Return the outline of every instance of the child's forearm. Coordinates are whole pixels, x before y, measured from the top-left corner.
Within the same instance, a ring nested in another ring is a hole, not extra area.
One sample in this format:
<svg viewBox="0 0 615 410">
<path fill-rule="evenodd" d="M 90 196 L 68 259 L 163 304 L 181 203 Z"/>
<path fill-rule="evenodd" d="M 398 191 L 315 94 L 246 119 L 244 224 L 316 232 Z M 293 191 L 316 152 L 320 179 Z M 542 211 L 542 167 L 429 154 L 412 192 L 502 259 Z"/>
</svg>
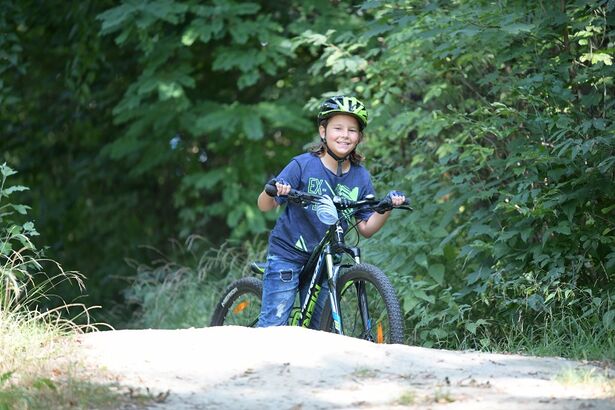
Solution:
<svg viewBox="0 0 615 410">
<path fill-rule="evenodd" d="M 374 212 L 367 221 L 361 221 L 357 226 L 360 234 L 365 237 L 368 238 L 380 230 L 387 220 L 390 215 L 390 210 L 382 214 Z"/>
<path fill-rule="evenodd" d="M 279 205 L 278 204 L 273 197 L 269 196 L 265 191 L 262 191 L 259 196 L 257 202 L 258 208 L 263 212 L 267 212 L 277 207 Z"/>
</svg>

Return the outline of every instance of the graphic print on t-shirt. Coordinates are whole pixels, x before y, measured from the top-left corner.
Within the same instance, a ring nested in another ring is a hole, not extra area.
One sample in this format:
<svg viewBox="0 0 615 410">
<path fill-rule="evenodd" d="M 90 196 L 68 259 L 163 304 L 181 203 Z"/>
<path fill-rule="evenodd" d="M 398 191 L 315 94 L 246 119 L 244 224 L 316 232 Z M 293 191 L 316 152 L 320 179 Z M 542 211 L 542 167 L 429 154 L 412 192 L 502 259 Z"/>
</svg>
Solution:
<svg viewBox="0 0 615 410">
<path fill-rule="evenodd" d="M 308 251 L 305 241 L 302 235 L 300 235 L 299 238 L 295 244 L 295 246 L 296 248 L 306 252 Z"/>
<path fill-rule="evenodd" d="M 311 177 L 308 181 L 308 193 L 332 196 L 336 195 L 343 198 L 354 201 L 358 200 L 359 192 L 359 187 L 350 188 L 343 184 L 338 183 L 334 190 L 331 186 L 328 181 Z M 344 218 L 348 218 L 353 211 L 349 209 L 343 211 Z M 315 211 L 317 205 L 312 205 L 311 209 Z M 323 182 L 327 186 L 323 189 Z"/>
</svg>

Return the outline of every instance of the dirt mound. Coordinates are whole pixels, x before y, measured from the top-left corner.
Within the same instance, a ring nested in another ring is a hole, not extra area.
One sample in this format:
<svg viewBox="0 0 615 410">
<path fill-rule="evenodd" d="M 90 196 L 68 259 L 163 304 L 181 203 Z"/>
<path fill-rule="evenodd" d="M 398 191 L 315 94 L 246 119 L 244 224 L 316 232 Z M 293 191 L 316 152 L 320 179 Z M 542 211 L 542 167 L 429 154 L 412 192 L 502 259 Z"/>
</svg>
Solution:
<svg viewBox="0 0 615 410">
<path fill-rule="evenodd" d="M 168 409 L 329 409 L 333 408 L 346 409 L 438 408 L 449 409 L 615 409 L 613 372 L 587 364 L 556 358 L 541 358 L 511 355 L 448 351 L 400 345 L 380 345 L 336 335 L 294 327 L 255 329 L 236 327 L 217 327 L 201 329 L 169 330 L 135 330 L 107 331 L 79 336 L 84 357 L 91 365 L 103 368 L 122 385 L 159 394 L 162 401 L 153 408 Z"/>
</svg>

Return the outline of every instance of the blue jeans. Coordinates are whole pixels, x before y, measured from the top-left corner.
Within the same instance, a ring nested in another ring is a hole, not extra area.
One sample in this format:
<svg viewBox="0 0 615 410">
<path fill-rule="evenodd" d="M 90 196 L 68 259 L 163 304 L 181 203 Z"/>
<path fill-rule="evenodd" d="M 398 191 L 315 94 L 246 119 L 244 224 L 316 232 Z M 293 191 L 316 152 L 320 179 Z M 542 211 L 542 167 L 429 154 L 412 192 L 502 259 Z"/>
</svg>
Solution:
<svg viewBox="0 0 615 410">
<path fill-rule="evenodd" d="M 294 304 L 297 292 L 299 290 L 301 303 L 302 305 L 309 289 L 309 280 L 299 289 L 299 275 L 303 266 L 295 262 L 282 259 L 275 255 L 269 255 L 267 258 L 267 263 L 263 277 L 263 289 L 261 310 L 257 327 L 282 326 L 287 324 Z M 321 314 L 328 296 L 328 286 L 325 279 L 320 292 L 312 317 L 309 328 L 319 329 Z"/>
</svg>

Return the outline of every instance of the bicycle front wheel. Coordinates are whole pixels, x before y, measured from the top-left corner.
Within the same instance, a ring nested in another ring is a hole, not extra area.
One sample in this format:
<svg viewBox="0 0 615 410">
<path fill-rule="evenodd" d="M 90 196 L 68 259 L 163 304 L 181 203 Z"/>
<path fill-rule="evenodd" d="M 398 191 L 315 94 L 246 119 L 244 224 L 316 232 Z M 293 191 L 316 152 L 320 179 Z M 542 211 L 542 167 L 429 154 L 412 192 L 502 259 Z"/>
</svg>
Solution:
<svg viewBox="0 0 615 410">
<path fill-rule="evenodd" d="M 344 335 L 371 341 L 377 343 L 404 343 L 404 332 L 403 315 L 394 289 L 387 276 L 375 266 L 367 264 L 359 264 L 350 267 L 342 272 L 337 281 L 337 296 Z M 330 332 L 334 332 L 334 325 L 331 313 L 331 304 L 327 303 L 322 314 L 321 329 Z"/>
<path fill-rule="evenodd" d="M 262 290 L 262 281 L 253 277 L 246 277 L 233 282 L 226 290 L 221 300 L 216 306 L 210 325 L 215 326 L 231 325 L 249 327 L 255 327 L 258 321 L 261 308 Z"/>
</svg>

